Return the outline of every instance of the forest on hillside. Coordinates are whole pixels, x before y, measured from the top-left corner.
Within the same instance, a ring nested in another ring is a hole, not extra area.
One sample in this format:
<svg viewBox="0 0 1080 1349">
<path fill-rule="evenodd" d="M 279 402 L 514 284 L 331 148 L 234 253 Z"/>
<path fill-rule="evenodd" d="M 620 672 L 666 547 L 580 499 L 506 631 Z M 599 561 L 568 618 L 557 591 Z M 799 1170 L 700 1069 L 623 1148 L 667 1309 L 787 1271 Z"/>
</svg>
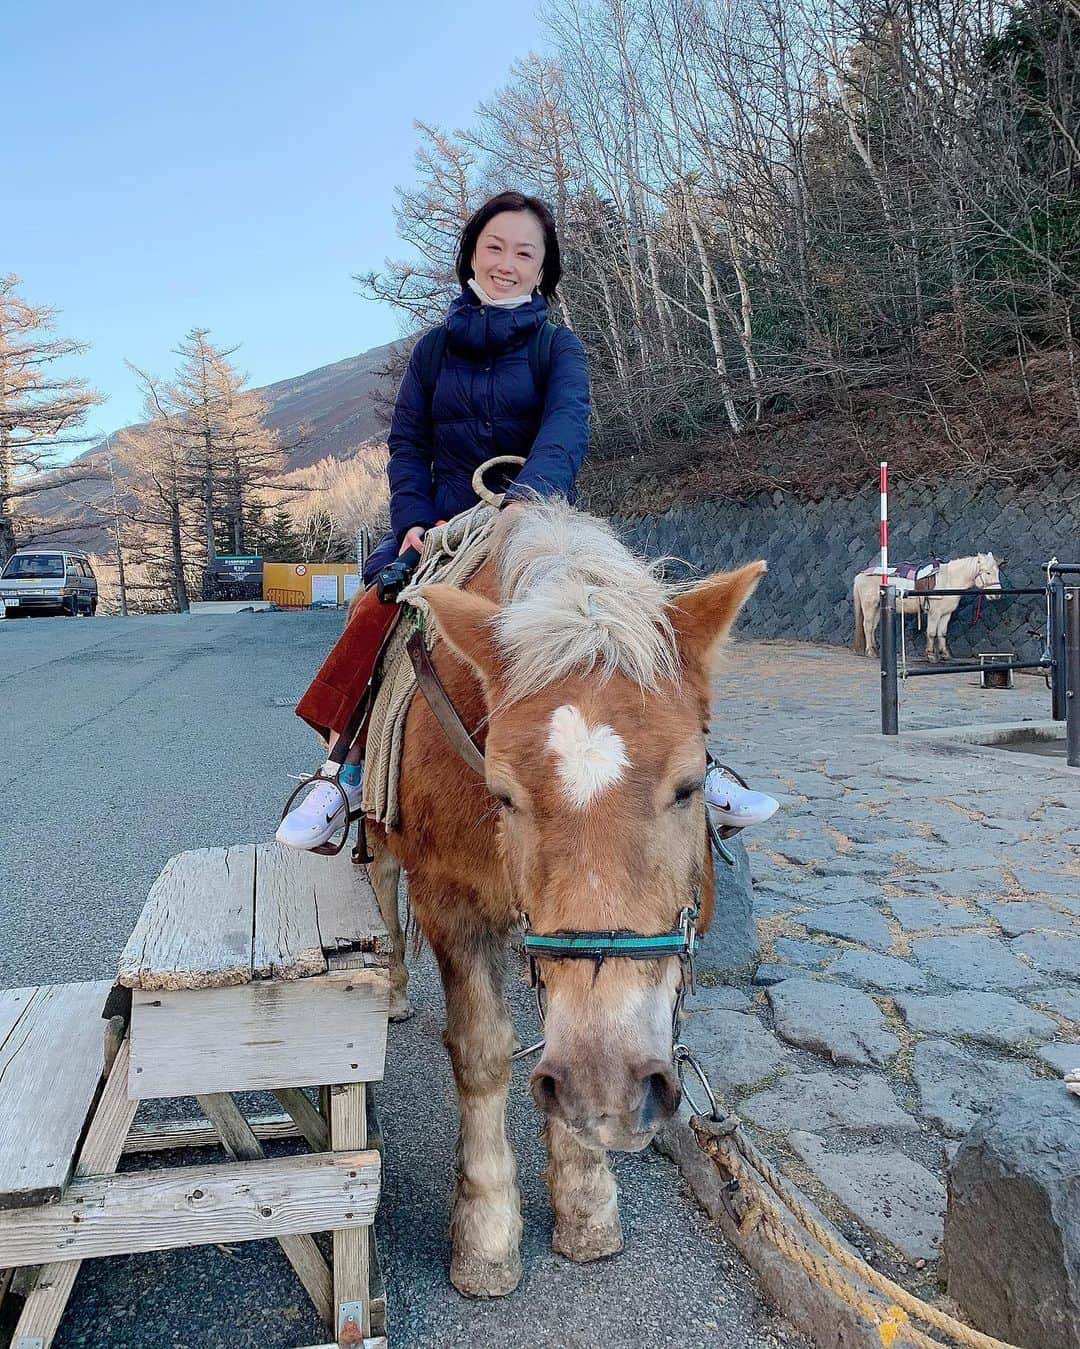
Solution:
<svg viewBox="0 0 1080 1349">
<path fill-rule="evenodd" d="M 364 292 L 398 307 L 406 331 L 440 322 L 455 287 L 453 253 L 462 220 L 492 192 L 513 186 L 550 201 L 563 240 L 565 272 L 555 316 L 578 331 L 589 354 L 595 413 L 592 483 L 604 485 L 605 458 L 658 471 L 682 467 L 688 449 L 719 493 L 791 486 L 811 492 L 861 483 L 883 448 L 872 427 L 886 413 L 901 434 L 887 456 L 901 473 L 918 476 L 948 469 L 1019 479 L 1080 458 L 1080 10 L 1073 0 L 714 0 L 549 0 L 543 13 L 549 51 L 522 59 L 468 127 L 451 131 L 421 124 L 415 183 L 398 190 L 397 225 L 410 256 L 358 277 Z M 1016 435 L 999 435 L 1000 423 L 1020 417 Z M 812 418 L 829 429 L 822 435 L 803 434 Z"/>
</svg>

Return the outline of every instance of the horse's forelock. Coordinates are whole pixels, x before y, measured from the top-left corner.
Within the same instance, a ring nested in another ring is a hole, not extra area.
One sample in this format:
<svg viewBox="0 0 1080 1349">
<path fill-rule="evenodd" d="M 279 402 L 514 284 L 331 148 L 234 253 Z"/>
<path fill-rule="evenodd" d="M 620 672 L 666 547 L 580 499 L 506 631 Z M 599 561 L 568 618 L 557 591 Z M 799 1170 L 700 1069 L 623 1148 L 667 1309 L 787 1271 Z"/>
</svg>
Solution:
<svg viewBox="0 0 1080 1349">
<path fill-rule="evenodd" d="M 636 558 L 618 539 L 607 523 L 577 511 L 562 501 L 535 502 L 506 522 L 496 551 L 502 606 L 496 625 L 498 643 L 507 660 L 507 702 L 516 701 L 576 672 L 599 669 L 604 677 L 619 672 L 646 690 L 678 677 L 679 663 L 673 630 L 666 606 L 671 593 L 659 578 L 656 567 Z"/>
</svg>

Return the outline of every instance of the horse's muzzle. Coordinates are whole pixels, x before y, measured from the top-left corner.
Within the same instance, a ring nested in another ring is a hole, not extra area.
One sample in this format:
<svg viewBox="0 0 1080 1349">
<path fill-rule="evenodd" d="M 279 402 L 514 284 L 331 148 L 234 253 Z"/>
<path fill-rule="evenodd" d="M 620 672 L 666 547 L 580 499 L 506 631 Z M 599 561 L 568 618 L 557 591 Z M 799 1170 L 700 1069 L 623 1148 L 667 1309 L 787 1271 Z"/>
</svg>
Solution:
<svg viewBox="0 0 1080 1349">
<path fill-rule="evenodd" d="M 585 1146 L 607 1149 L 637 1151 L 647 1146 L 659 1128 L 677 1112 L 681 1096 L 681 1088 L 672 1063 L 657 1059 L 650 1059 L 614 1076 L 622 1078 L 622 1089 L 616 1092 L 611 1076 L 586 1070 L 579 1073 L 562 1064 L 542 1058 L 531 1076 L 531 1090 L 537 1105 L 549 1117 L 556 1118 L 571 1128 Z"/>
</svg>

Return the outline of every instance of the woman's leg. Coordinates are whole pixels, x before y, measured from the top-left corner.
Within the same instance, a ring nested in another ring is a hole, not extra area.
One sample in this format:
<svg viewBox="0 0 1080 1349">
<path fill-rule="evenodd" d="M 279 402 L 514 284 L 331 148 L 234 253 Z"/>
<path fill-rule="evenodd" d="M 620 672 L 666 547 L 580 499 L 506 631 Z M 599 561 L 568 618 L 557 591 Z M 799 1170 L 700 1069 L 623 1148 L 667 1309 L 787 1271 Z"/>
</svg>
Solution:
<svg viewBox="0 0 1080 1349">
<path fill-rule="evenodd" d="M 382 644 L 398 611 L 396 604 L 380 604 L 375 590 L 371 587 L 358 599 L 345 627 L 297 705 L 296 713 L 334 747 L 344 729 L 349 726 L 370 682 Z M 357 762 L 360 755 L 350 761 Z"/>
<path fill-rule="evenodd" d="M 350 764 L 357 764 L 362 762 L 364 750 L 362 739 L 356 739 L 350 748 L 343 762 Z M 340 732 L 331 728 L 328 740 L 328 752 L 331 757 L 340 739 Z"/>
<path fill-rule="evenodd" d="M 329 842 L 362 806 L 362 779 L 359 767 L 365 750 L 364 722 L 357 717 L 385 638 L 398 611 L 396 605 L 379 603 L 375 590 L 371 588 L 356 601 L 344 629 L 297 706 L 296 713 L 327 741 L 330 758 L 323 775 L 336 776 L 338 785 L 319 781 L 281 820 L 275 835 L 279 843 L 306 850 Z M 334 761 L 344 733 L 352 740 L 340 766 Z"/>
</svg>

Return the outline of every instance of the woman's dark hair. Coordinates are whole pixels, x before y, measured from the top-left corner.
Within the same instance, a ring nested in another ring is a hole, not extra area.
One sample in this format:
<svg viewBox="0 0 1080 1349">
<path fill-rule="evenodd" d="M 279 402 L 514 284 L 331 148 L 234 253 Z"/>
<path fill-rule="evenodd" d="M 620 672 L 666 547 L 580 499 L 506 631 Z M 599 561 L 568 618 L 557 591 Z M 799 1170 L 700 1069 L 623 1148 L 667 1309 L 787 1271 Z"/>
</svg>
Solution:
<svg viewBox="0 0 1080 1349">
<path fill-rule="evenodd" d="M 544 238 L 544 256 L 538 289 L 547 299 L 554 295 L 561 276 L 561 263 L 559 243 L 554 219 L 549 208 L 542 200 L 514 191 L 507 191 L 492 197 L 475 212 L 464 227 L 460 240 L 456 260 L 456 271 L 463 289 L 474 275 L 472 261 L 480 234 L 493 216 L 506 211 L 527 211 L 533 214 L 541 225 Z"/>
</svg>

